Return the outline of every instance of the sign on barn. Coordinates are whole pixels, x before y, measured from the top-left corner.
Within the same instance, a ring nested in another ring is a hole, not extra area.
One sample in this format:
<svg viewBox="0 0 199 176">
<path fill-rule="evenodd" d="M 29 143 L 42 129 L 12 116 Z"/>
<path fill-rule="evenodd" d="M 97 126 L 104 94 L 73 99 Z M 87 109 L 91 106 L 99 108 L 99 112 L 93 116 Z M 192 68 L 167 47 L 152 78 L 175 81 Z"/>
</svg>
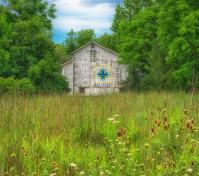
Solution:
<svg viewBox="0 0 199 176">
<path fill-rule="evenodd" d="M 100 65 L 96 65 L 94 68 L 95 84 L 96 87 L 111 87 L 112 85 L 112 69 L 111 65 L 106 64 L 102 64 Z"/>
</svg>

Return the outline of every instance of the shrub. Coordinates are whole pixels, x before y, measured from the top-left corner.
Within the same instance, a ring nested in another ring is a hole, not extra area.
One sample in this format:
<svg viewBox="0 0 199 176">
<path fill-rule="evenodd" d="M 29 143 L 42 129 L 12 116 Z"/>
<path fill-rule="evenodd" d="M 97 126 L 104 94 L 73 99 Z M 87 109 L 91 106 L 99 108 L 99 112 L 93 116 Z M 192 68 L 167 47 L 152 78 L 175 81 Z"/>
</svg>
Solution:
<svg viewBox="0 0 199 176">
<path fill-rule="evenodd" d="M 11 77 L 9 78 L 4 78 L 0 77 L 0 94 L 2 94 L 8 92 L 16 92 L 33 93 L 35 90 L 35 88 L 33 84 L 29 79 L 25 78 L 24 78 L 20 80 L 15 79 Z"/>
</svg>

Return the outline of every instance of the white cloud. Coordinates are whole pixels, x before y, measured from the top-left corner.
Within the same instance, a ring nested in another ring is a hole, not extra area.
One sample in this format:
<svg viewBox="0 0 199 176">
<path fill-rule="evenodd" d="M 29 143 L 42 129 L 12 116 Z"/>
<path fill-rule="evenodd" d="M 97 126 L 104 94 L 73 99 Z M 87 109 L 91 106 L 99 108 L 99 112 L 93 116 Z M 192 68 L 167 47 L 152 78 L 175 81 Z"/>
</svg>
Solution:
<svg viewBox="0 0 199 176">
<path fill-rule="evenodd" d="M 96 32 L 99 32 L 105 29 L 109 29 L 111 26 L 111 20 L 113 16 L 114 12 L 114 6 L 108 3 L 103 3 L 97 4 L 93 6 L 88 6 L 85 4 L 80 2 L 80 0 L 52 0 L 54 1 L 52 2 L 56 4 L 57 12 L 57 17 L 54 22 L 54 25 L 56 29 L 64 31 L 69 31 L 70 29 L 79 30 L 87 28 L 91 28 L 96 30 Z"/>
</svg>

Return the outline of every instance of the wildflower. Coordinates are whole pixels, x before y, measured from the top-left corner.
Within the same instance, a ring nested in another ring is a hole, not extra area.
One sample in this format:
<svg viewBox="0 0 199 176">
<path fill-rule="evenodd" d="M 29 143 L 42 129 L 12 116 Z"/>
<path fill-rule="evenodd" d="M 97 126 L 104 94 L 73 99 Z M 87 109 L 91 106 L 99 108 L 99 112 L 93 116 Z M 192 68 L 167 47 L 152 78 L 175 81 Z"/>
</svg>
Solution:
<svg viewBox="0 0 199 176">
<path fill-rule="evenodd" d="M 124 128 L 120 128 L 117 133 L 117 137 L 123 137 L 126 133 L 126 129 Z"/>
<path fill-rule="evenodd" d="M 10 157 L 15 158 L 16 156 L 15 152 L 14 154 L 13 152 L 10 156 Z"/>
<path fill-rule="evenodd" d="M 85 175 L 85 173 L 86 172 L 82 171 L 81 170 L 80 175 Z"/>
<path fill-rule="evenodd" d="M 123 143 L 119 141 L 118 144 L 118 145 L 122 145 Z"/>
<path fill-rule="evenodd" d="M 113 115 L 113 117 L 120 117 L 118 116 L 120 115 L 117 114 Z"/>
<path fill-rule="evenodd" d="M 166 111 L 165 107 L 162 111 L 162 113 L 165 113 Z"/>
<path fill-rule="evenodd" d="M 58 171 L 59 169 L 60 168 L 56 167 L 55 166 L 54 171 Z"/>
<path fill-rule="evenodd" d="M 195 143 L 196 142 L 195 139 L 191 139 L 191 142 Z"/>
<path fill-rule="evenodd" d="M 193 171 L 193 169 L 192 168 L 189 168 L 188 167 L 187 172 L 192 173 Z"/>
<path fill-rule="evenodd" d="M 151 131 L 155 136 L 156 134 L 156 130 L 153 126 L 151 129 Z"/>
<path fill-rule="evenodd" d="M 73 163 L 72 164 L 71 162 L 70 167 L 75 168 L 77 168 L 77 164 Z"/>
<path fill-rule="evenodd" d="M 42 161 L 46 161 L 46 158 L 42 157 L 41 160 Z"/>
<path fill-rule="evenodd" d="M 194 120 L 192 119 L 193 120 L 189 119 L 187 120 L 186 120 L 185 124 L 187 128 L 191 131 L 193 131 L 193 128 Z"/>
<path fill-rule="evenodd" d="M 127 141 L 126 139 L 125 144 L 127 147 L 130 143 L 130 141 L 128 140 Z"/>
<path fill-rule="evenodd" d="M 58 165 L 54 160 L 51 164 L 52 167 L 56 167 Z"/>
<path fill-rule="evenodd" d="M 116 124 L 120 122 L 115 120 L 114 119 L 113 124 Z"/>
<path fill-rule="evenodd" d="M 100 176 L 104 175 L 104 172 L 102 171 L 100 171 Z"/>
<path fill-rule="evenodd" d="M 106 174 L 111 175 L 113 173 L 110 171 Z"/>
<path fill-rule="evenodd" d="M 73 163 L 70 164 L 70 169 L 69 170 L 74 172 L 74 171 L 78 169 L 77 164 Z"/>
<path fill-rule="evenodd" d="M 162 170 L 162 165 L 157 165 L 157 169 L 160 170 Z"/>
<path fill-rule="evenodd" d="M 114 118 L 108 118 L 109 123 L 110 122 L 112 122 L 116 119 Z"/>
<path fill-rule="evenodd" d="M 178 135 L 177 133 L 176 138 L 179 138 L 179 134 Z"/>
<path fill-rule="evenodd" d="M 166 120 L 164 123 L 164 129 L 167 130 L 170 126 L 168 122 Z"/>
<path fill-rule="evenodd" d="M 157 119 L 159 120 L 155 120 L 155 124 L 159 127 L 160 127 L 161 121 L 162 120 Z"/>
<path fill-rule="evenodd" d="M 188 110 L 186 109 L 184 109 L 184 114 L 187 115 L 188 114 Z"/>
<path fill-rule="evenodd" d="M 57 174 L 56 173 L 52 173 L 52 174 L 49 175 L 51 176 L 56 176 Z"/>
</svg>

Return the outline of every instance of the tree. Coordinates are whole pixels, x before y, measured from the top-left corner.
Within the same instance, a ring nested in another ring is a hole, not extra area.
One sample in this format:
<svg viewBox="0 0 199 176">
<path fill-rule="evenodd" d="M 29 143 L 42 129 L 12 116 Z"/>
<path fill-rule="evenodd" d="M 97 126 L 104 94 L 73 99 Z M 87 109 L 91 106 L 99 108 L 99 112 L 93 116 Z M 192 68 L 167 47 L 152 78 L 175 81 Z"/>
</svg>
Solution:
<svg viewBox="0 0 199 176">
<path fill-rule="evenodd" d="M 110 34 L 104 33 L 104 34 L 100 36 L 100 37 L 96 39 L 96 42 L 100 44 L 105 47 L 117 52 L 118 50 L 117 45 L 118 47 L 117 43 L 118 41 L 115 35 L 114 34 Z"/>
<path fill-rule="evenodd" d="M 151 8 L 148 8 L 141 12 L 135 16 L 134 17 L 132 21 L 128 22 L 123 22 L 120 26 L 119 30 L 123 32 L 121 36 L 121 43 L 119 46 L 120 50 L 119 50 L 124 63 L 128 64 L 130 72 L 129 76 L 131 77 L 130 79 L 132 82 L 133 87 L 137 89 L 141 89 L 142 85 L 142 82 L 144 78 L 149 72 L 150 68 L 148 67 L 150 66 L 149 61 L 150 54 L 156 39 L 156 22 L 157 24 L 155 9 Z"/>
<path fill-rule="evenodd" d="M 31 79 L 33 77 L 29 77 L 29 72 L 33 65 L 37 65 L 42 62 L 48 60 L 52 60 L 57 68 L 56 67 L 56 72 L 59 76 L 59 68 L 57 64 L 58 60 L 56 59 L 50 59 L 55 56 L 54 52 L 55 48 L 52 38 L 52 21 L 55 17 L 55 10 L 54 5 L 48 4 L 48 2 L 43 0 L 22 0 L 18 1 L 14 0 L 4 0 L 4 3 L 0 5 L 0 40 L 1 44 L 0 49 L 0 58 L 1 62 L 0 69 L 1 67 L 0 76 L 5 77 L 9 77 L 11 76 L 15 78 L 20 79 L 28 77 Z M 50 70 L 48 77 L 49 81 L 57 79 L 53 75 L 55 74 L 54 70 Z M 41 88 L 44 85 L 36 85 Z M 50 77 L 50 72 L 52 74 Z"/>
<path fill-rule="evenodd" d="M 159 88 L 173 88 L 188 89 L 193 87 L 193 83 L 199 86 L 199 49 L 199 18 L 198 13 L 199 3 L 195 1 L 177 0 L 176 1 L 170 0 L 138 1 L 140 0 L 124 0 L 124 5 L 116 7 L 116 14 L 114 19 L 112 28 L 114 33 L 119 39 L 119 52 L 123 62 L 127 64 L 129 68 L 129 78 L 132 86 L 138 89 Z"/>
<path fill-rule="evenodd" d="M 66 48 L 66 52 L 69 54 L 72 52 L 77 49 L 77 44 L 78 46 L 77 41 L 77 33 L 72 30 L 71 31 L 67 33 L 67 36 L 64 44 Z"/>
<path fill-rule="evenodd" d="M 52 56 L 50 55 L 41 60 L 36 64 L 31 66 L 29 70 L 29 77 L 33 82 L 35 86 L 36 86 L 38 90 L 47 91 L 62 91 L 67 88 L 67 83 L 66 83 L 64 78 L 59 74 L 59 68 L 57 64 L 55 64 L 56 62 Z"/>
<path fill-rule="evenodd" d="M 92 29 L 84 29 L 86 30 L 82 30 L 77 32 L 77 48 L 78 48 L 95 39 L 96 37 L 95 31 Z"/>
<path fill-rule="evenodd" d="M 182 0 L 173 1 L 171 0 L 167 0 L 160 9 L 159 16 L 159 22 L 157 34 L 160 45 L 167 53 L 166 56 L 166 60 L 170 67 L 170 75 L 169 80 L 175 87 L 183 89 L 188 89 L 192 86 L 192 82 L 198 81 L 199 71 L 199 49 L 198 51 L 199 45 L 199 11 L 189 2 Z M 163 9 L 169 9 L 166 11 Z"/>
<path fill-rule="evenodd" d="M 95 31 L 91 29 L 83 29 L 85 30 L 81 30 L 77 32 L 74 32 L 72 29 L 71 31 L 67 33 L 66 39 L 64 43 L 65 49 L 66 47 L 67 54 L 71 54 L 71 52 L 72 52 L 89 42 L 95 39 L 96 38 Z"/>
</svg>

